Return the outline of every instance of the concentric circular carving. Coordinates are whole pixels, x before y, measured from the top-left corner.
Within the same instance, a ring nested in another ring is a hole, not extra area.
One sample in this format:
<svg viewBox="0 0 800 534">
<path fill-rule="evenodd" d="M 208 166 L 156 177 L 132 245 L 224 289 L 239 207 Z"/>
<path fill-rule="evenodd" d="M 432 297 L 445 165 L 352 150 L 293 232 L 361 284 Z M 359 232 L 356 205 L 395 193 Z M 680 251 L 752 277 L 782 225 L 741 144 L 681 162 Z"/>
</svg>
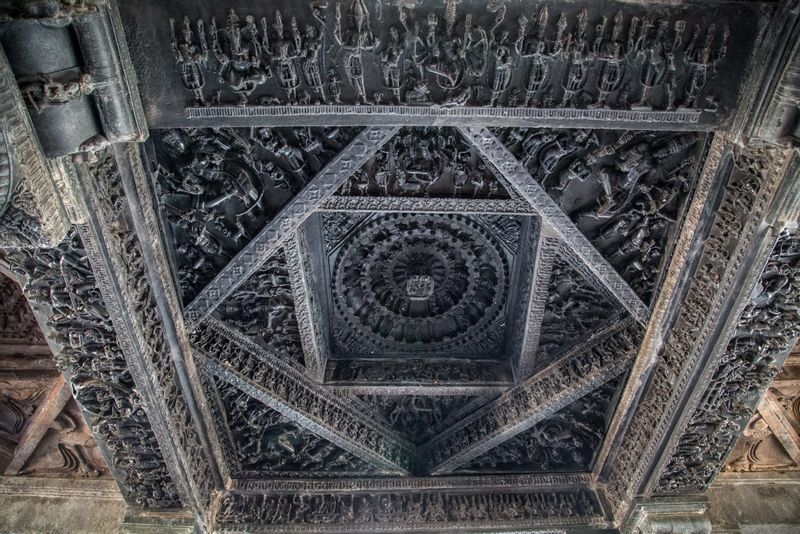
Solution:
<svg viewBox="0 0 800 534">
<path fill-rule="evenodd" d="M 352 327 L 367 337 L 372 344 L 401 351 L 425 350 L 458 347 L 476 338 L 492 325 L 502 311 L 508 290 L 509 278 L 508 261 L 499 242 L 476 221 L 457 215 L 391 214 L 374 220 L 358 229 L 343 245 L 335 261 L 333 272 L 333 297 L 338 315 Z"/>
</svg>

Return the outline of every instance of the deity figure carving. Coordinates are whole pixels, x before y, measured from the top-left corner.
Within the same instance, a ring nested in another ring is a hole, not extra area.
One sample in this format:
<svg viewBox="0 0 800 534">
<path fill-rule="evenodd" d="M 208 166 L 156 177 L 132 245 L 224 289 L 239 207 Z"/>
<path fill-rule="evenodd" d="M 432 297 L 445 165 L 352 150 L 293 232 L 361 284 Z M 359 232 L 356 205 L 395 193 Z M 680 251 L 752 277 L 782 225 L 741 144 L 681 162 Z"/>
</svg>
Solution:
<svg viewBox="0 0 800 534">
<path fill-rule="evenodd" d="M 725 26 L 719 48 L 713 49 L 716 30 L 716 26 L 712 23 L 708 28 L 702 45 L 698 44 L 700 32 L 699 27 L 695 27 L 692 39 L 687 45 L 686 62 L 690 66 L 689 83 L 685 101 L 681 107 L 692 108 L 697 106 L 697 101 L 718 65 L 725 57 L 727 53 L 727 43 L 730 33 L 729 27 Z M 713 101 L 707 97 L 706 100 L 713 105 Z"/>
<path fill-rule="evenodd" d="M 584 86 L 588 77 L 589 65 L 594 61 L 594 56 L 589 48 L 586 36 L 586 31 L 588 23 L 588 13 L 584 8 L 578 15 L 574 32 L 568 37 L 562 51 L 566 66 L 562 84 L 563 92 L 561 107 L 569 107 L 573 100 Z"/>
<path fill-rule="evenodd" d="M 336 10 L 334 36 L 337 42 L 342 48 L 344 54 L 343 63 L 348 80 L 356 94 L 357 101 L 362 104 L 368 104 L 364 76 L 363 53 L 375 50 L 380 43 L 379 37 L 375 35 L 371 27 L 368 10 L 366 6 L 365 0 L 351 0 L 348 17 L 349 23 L 344 34 L 342 32 L 341 12 L 340 3 L 336 3 Z"/>
<path fill-rule="evenodd" d="M 273 25 L 275 37 L 272 54 L 276 64 L 278 84 L 286 92 L 288 103 L 293 104 L 299 103 L 297 91 L 301 81 L 297 63 L 303 51 L 301 36 L 296 19 L 292 18 L 290 22 L 291 30 L 291 38 L 287 37 L 281 13 L 276 11 Z"/>
<path fill-rule="evenodd" d="M 197 105 L 205 105 L 206 101 L 203 92 L 205 81 L 204 71 L 207 66 L 209 51 L 202 19 L 196 22 L 197 38 L 191 28 L 189 17 L 184 17 L 182 24 L 180 41 L 176 37 L 174 20 L 170 18 L 171 32 L 171 42 L 181 80 L 185 88 L 191 92 Z"/>
<path fill-rule="evenodd" d="M 610 14 L 584 8 L 572 16 L 563 11 L 556 17 L 547 6 L 540 8 L 534 18 L 501 0 L 487 2 L 484 13 L 460 13 L 460 0 L 446 0 L 438 8 L 404 0 L 391 12 L 375 3 L 372 13 L 365 0 L 351 0 L 343 7 L 341 1 L 312 0 L 308 3 L 309 15 L 293 14 L 286 25 L 279 10 L 272 15 L 272 30 L 263 16 L 258 24 L 252 15 L 242 20 L 231 10 L 222 29 L 211 19 L 211 48 L 218 66 L 218 101 L 222 93 L 233 93 L 243 106 L 254 93 L 258 105 L 386 104 L 433 105 L 452 107 L 483 105 L 490 107 L 601 108 L 674 111 L 686 108 L 716 111 L 718 103 L 708 83 L 716 76 L 727 55 L 728 25 L 720 41 L 713 24 L 703 28 L 698 23 L 689 44 L 683 40 L 687 21 L 667 15 L 657 19 L 638 15 L 627 17 L 620 11 Z M 179 76 L 198 107 L 207 103 L 204 73 L 210 69 L 202 19 L 193 24 L 186 17 L 178 37 L 173 22 L 171 40 Z M 507 23 L 506 13 L 517 13 L 514 24 Z M 275 69 L 275 82 L 268 83 Z"/>
<path fill-rule="evenodd" d="M 324 48 L 325 38 L 324 27 L 325 19 L 320 14 L 319 27 L 310 24 L 306 26 L 303 41 L 303 47 L 301 53 L 302 68 L 306 84 L 313 89 L 320 102 L 326 102 L 326 96 L 323 88 L 324 84 L 322 73 L 324 68 Z"/>
<path fill-rule="evenodd" d="M 218 29 L 215 18 L 211 18 L 211 48 L 216 59 L 220 66 L 218 74 L 220 83 L 225 85 L 235 94 L 239 97 L 239 105 L 246 105 L 250 94 L 260 85 L 266 82 L 272 75 L 271 69 L 263 60 L 264 44 L 259 38 L 259 32 L 252 17 L 248 16 L 243 24 L 235 10 L 231 9 L 226 18 L 224 28 Z"/>
<path fill-rule="evenodd" d="M 529 59 L 529 64 L 525 87 L 525 97 L 523 105 L 527 107 L 536 104 L 540 92 L 550 81 L 552 73 L 552 68 L 551 64 L 558 51 L 553 43 L 549 42 L 546 37 L 547 26 L 549 18 L 548 8 L 544 6 L 539 11 L 532 35 L 527 35 L 528 19 L 522 14 L 518 20 L 518 36 L 515 42 L 515 52 L 519 57 Z"/>
<path fill-rule="evenodd" d="M 625 45 L 623 41 L 624 21 L 622 12 L 618 11 L 614 17 L 610 38 L 606 36 L 607 17 L 603 17 L 602 21 L 596 28 L 596 37 L 593 54 L 596 60 L 600 65 L 600 73 L 596 82 L 598 93 L 597 101 L 590 107 L 607 108 L 609 96 L 620 88 L 624 77 L 626 64 L 625 58 L 626 54 Z"/>
</svg>

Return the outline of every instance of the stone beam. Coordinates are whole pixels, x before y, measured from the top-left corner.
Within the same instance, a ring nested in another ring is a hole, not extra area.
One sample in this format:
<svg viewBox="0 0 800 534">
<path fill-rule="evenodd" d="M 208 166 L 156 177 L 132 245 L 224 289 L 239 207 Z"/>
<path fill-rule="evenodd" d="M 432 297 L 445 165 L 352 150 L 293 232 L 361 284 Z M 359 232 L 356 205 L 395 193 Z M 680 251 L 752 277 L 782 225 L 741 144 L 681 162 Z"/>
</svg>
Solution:
<svg viewBox="0 0 800 534">
<path fill-rule="evenodd" d="M 231 491 L 224 497 L 217 519 L 222 531 L 232 533 L 259 532 L 301 533 L 382 532 L 475 532 L 482 531 L 564 533 L 569 525 L 594 526 L 600 531 L 608 525 L 594 489 L 586 485 L 578 484 L 573 486 L 498 488 L 490 490 L 473 488 L 453 489 L 390 489 L 350 493 L 318 491 L 311 493 L 301 492 Z"/>
<path fill-rule="evenodd" d="M 629 368 L 639 344 L 640 330 L 632 319 L 626 319 L 593 337 L 580 347 L 573 350 L 531 378 L 508 391 L 484 408 L 465 418 L 425 445 L 420 452 L 428 461 L 427 470 L 434 475 L 446 474 L 526 430 Z"/>
<path fill-rule="evenodd" d="M 757 250 L 767 244 L 768 258 L 765 263 L 759 250 L 748 270 L 746 284 L 733 294 L 738 295 L 730 309 L 732 313 L 721 316 L 708 352 L 709 361 L 704 365 L 698 383 L 702 385 L 687 392 L 689 408 L 681 413 L 667 442 L 665 453 L 658 459 L 644 491 L 662 494 L 704 492 L 723 466 L 739 435 L 752 416 L 760 399 L 800 336 L 800 311 L 796 310 L 800 297 L 800 235 L 794 229 L 782 233 L 771 248 L 769 239 L 757 242 Z M 781 431 L 780 422 L 772 411 L 768 396 L 764 411 L 766 421 L 790 454 L 798 449 L 790 436 Z"/>
<path fill-rule="evenodd" d="M 201 528 L 207 528 L 207 513 L 212 504 L 215 490 L 221 489 L 223 483 L 201 419 L 198 413 L 193 390 L 186 380 L 184 361 L 169 338 L 173 334 L 167 310 L 160 306 L 161 297 L 156 293 L 163 291 L 148 246 L 139 241 L 128 205 L 122 172 L 111 150 L 102 150 L 85 162 L 61 161 L 61 167 L 74 193 L 75 203 L 84 222 L 79 229 L 92 268 L 98 278 L 100 291 L 105 302 L 129 370 L 140 393 L 157 440 L 184 503 L 192 512 Z"/>
<path fill-rule="evenodd" d="M 219 106 L 187 107 L 183 116 L 163 115 L 158 117 L 154 126 L 160 128 L 233 126 L 237 127 L 328 126 L 412 126 L 459 127 L 467 123 L 490 127 L 529 127 L 533 121 L 537 127 L 572 128 L 596 128 L 613 123 L 621 129 L 640 129 L 682 131 L 709 131 L 719 127 L 719 120 L 699 110 L 667 111 L 514 107 L 376 105 L 365 106 L 343 105 L 317 105 L 267 106 L 249 105 L 245 106 Z"/>
<path fill-rule="evenodd" d="M 323 382 L 328 352 L 326 341 L 321 330 L 321 325 L 315 323 L 314 318 L 321 318 L 322 314 L 316 301 L 310 297 L 312 288 L 310 258 L 304 231 L 301 226 L 284 247 L 284 252 L 289 272 L 291 286 L 294 299 L 295 313 L 298 324 L 306 371 L 316 382 Z"/>
<path fill-rule="evenodd" d="M 52 388 L 44 397 L 29 420 L 20 437 L 12 459 L 6 468 L 4 474 L 8 476 L 17 475 L 23 468 L 54 420 L 60 413 L 71 397 L 70 389 L 63 376 L 58 375 Z"/>
<path fill-rule="evenodd" d="M 681 234 L 675 257 L 684 262 L 667 281 L 671 294 L 656 302 L 663 328 L 648 334 L 644 342 L 650 347 L 639 355 L 633 377 L 648 377 L 630 385 L 622 400 L 636 399 L 637 407 L 632 417 L 620 425 L 610 450 L 598 476 L 606 482 L 606 493 L 611 513 L 620 518 L 625 515 L 636 496 L 645 493 L 648 479 L 656 483 L 660 477 L 654 474 L 662 469 L 677 448 L 682 430 L 698 405 L 703 389 L 711 384 L 713 365 L 708 363 L 710 345 L 727 343 L 732 328 L 750 294 L 778 231 L 790 220 L 796 220 L 797 187 L 785 178 L 790 170 L 792 152 L 754 143 L 744 148 L 731 144 L 722 135 L 708 156 L 719 163 L 706 166 L 701 184 L 711 181 L 711 192 L 700 191 L 700 205 L 693 202 L 690 208 L 692 225 Z M 683 467 L 675 463 L 674 480 L 663 482 L 671 489 L 708 486 L 726 453 L 726 446 L 713 447 L 704 459 Z M 678 301 L 668 305 L 666 298 Z M 715 439 L 720 445 L 727 439 Z"/>
<path fill-rule="evenodd" d="M 441 213 L 522 215 L 529 216 L 534 213 L 529 204 L 521 199 L 504 200 L 500 199 L 470 199 L 413 197 L 359 196 L 333 196 L 320 206 L 319 211 L 370 212 L 390 212 Z"/>
<path fill-rule="evenodd" d="M 209 319 L 191 335 L 196 352 L 202 356 L 206 370 L 287 417 L 306 429 L 379 468 L 386 474 L 408 474 L 412 471 L 415 451 L 414 446 L 377 421 L 362 415 L 362 410 L 311 381 L 302 370 L 295 368 L 216 320 Z"/>
<path fill-rule="evenodd" d="M 717 176 L 727 142 L 723 135 L 715 137 L 710 146 L 690 204 L 686 213 L 680 234 L 674 245 L 672 257 L 654 304 L 651 318 L 631 372 L 631 378 L 626 384 L 607 432 L 610 439 L 605 440 L 595 461 L 595 472 L 599 473 L 615 442 L 615 437 L 625 426 L 629 412 L 638 400 L 656 361 L 660 348 L 672 325 L 670 319 L 681 302 L 682 292 L 687 282 L 687 276 L 682 275 L 690 266 L 693 253 L 700 245 L 697 234 L 713 215 L 708 213 L 704 206 L 713 198 Z"/>
<path fill-rule="evenodd" d="M 515 188 L 541 218 L 544 225 L 550 229 L 586 265 L 591 276 L 607 289 L 640 324 L 646 325 L 650 314 L 649 309 L 627 283 L 576 226 L 544 189 L 493 133 L 486 128 L 476 127 L 458 128 L 464 136 L 476 149 L 486 162 L 495 168 L 505 180 Z"/>
<path fill-rule="evenodd" d="M 499 475 L 483 474 L 479 476 L 467 475 L 432 477 L 364 477 L 315 479 L 311 478 L 295 479 L 238 479 L 233 481 L 232 490 L 250 493 L 270 492 L 275 493 L 335 493 L 405 491 L 446 490 L 473 490 L 477 488 L 484 490 L 514 488 L 540 489 L 588 486 L 594 481 L 589 473 L 548 473 L 546 474 L 505 474 Z"/>
<path fill-rule="evenodd" d="M 548 296 L 548 291 L 552 270 L 560 243 L 551 233 L 547 227 L 541 229 L 537 240 L 533 258 L 534 268 L 528 305 L 520 347 L 518 359 L 515 366 L 515 374 L 518 379 L 524 379 L 530 376 L 534 369 L 536 352 L 539 346 L 539 340 L 544 311 Z"/>
<path fill-rule="evenodd" d="M 351 174 L 368 160 L 390 139 L 396 134 L 399 128 L 387 128 L 376 127 L 365 129 L 356 136 L 351 143 L 327 164 L 311 182 L 285 205 L 283 209 L 247 244 L 197 296 L 185 309 L 185 322 L 189 330 L 193 329 L 204 319 L 209 316 L 218 305 L 260 268 L 263 264 L 325 200 L 332 196 Z"/>
<path fill-rule="evenodd" d="M 196 423 L 207 454 L 217 459 L 216 464 L 222 470 L 223 465 L 221 447 L 214 433 L 208 431 L 211 418 L 203 401 L 199 375 L 192 357 L 188 335 L 180 319 L 181 309 L 177 288 L 171 274 L 164 243 L 160 238 L 160 228 L 150 187 L 150 179 L 143 166 L 143 157 L 138 144 L 117 144 L 114 148 L 114 155 L 128 209 L 123 208 L 120 216 L 129 222 L 129 231 L 135 232 L 141 247 L 142 257 L 147 265 L 154 304 L 161 314 L 163 330 L 181 387 L 187 398 L 187 407 Z"/>
</svg>

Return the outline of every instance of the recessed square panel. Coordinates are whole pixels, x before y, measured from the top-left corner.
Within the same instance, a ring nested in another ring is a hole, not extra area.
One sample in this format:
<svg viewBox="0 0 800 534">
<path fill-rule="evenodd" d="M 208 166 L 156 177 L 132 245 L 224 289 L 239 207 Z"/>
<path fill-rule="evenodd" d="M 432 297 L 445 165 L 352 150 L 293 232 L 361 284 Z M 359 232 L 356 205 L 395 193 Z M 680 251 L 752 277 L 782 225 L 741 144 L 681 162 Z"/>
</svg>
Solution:
<svg viewBox="0 0 800 534">
<path fill-rule="evenodd" d="M 531 251 L 534 222 L 530 217 L 411 213 L 371 214 L 326 213 L 313 216 L 306 226 L 315 266 L 316 289 L 322 306 L 331 359 L 378 358 L 472 358 L 507 360 L 509 356 L 509 312 L 514 309 L 524 286 L 530 282 L 521 278 L 521 264 Z"/>
</svg>

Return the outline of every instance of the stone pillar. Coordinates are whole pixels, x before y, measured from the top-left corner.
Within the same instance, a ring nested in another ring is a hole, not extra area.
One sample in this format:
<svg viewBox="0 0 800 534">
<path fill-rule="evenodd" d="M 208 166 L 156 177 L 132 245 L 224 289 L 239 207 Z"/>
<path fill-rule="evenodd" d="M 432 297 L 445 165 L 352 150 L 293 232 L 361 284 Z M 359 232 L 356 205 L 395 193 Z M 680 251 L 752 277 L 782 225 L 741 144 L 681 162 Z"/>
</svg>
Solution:
<svg viewBox="0 0 800 534">
<path fill-rule="evenodd" d="M 634 505 L 631 513 L 622 530 L 624 534 L 705 534 L 711 533 L 711 524 L 706 514 L 708 506 L 704 499 L 691 500 L 681 499 L 659 499 L 641 501 Z"/>
</svg>

